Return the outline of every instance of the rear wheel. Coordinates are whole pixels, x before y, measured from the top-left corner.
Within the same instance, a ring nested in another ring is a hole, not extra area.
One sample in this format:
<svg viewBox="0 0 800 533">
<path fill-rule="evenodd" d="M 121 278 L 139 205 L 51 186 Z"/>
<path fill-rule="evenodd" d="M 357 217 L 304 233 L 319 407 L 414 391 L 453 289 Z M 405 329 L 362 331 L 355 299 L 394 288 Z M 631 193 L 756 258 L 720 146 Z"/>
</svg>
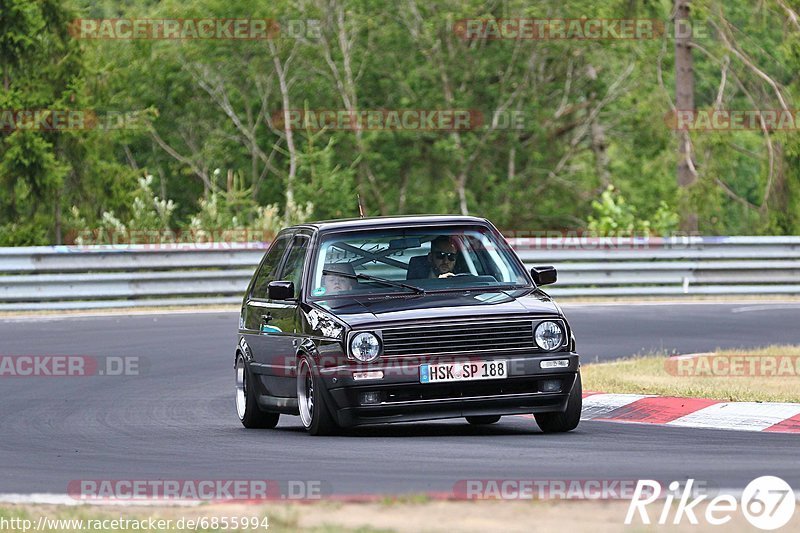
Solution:
<svg viewBox="0 0 800 533">
<path fill-rule="evenodd" d="M 252 376 L 249 371 L 242 355 L 238 355 L 235 366 L 236 382 L 236 404 L 237 414 L 244 427 L 249 428 L 274 428 L 278 423 L 280 414 L 261 411 L 257 404 L 257 395 Z"/>
<path fill-rule="evenodd" d="M 535 419 L 541 430 L 545 433 L 552 433 L 567 432 L 576 428 L 580 421 L 582 406 L 582 386 L 580 373 L 578 373 L 573 387 L 569 397 L 566 410 L 563 412 L 534 414 Z"/>
<path fill-rule="evenodd" d="M 501 416 L 495 416 L 488 415 L 484 416 L 469 416 L 465 417 L 468 423 L 472 425 L 487 425 L 496 423 L 500 420 Z"/>
<path fill-rule="evenodd" d="M 315 375 L 312 364 L 307 356 L 302 356 L 298 359 L 297 382 L 297 392 L 298 404 L 301 420 L 307 431 L 312 435 L 329 435 L 337 433 L 338 427 L 326 403 L 319 377 Z"/>
</svg>

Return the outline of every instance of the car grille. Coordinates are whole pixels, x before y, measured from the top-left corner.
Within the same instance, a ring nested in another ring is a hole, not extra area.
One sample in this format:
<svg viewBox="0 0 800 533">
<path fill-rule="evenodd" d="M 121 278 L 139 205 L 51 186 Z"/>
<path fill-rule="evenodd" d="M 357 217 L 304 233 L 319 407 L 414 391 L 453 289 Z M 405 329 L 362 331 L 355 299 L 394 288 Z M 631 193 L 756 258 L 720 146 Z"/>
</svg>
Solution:
<svg viewBox="0 0 800 533">
<path fill-rule="evenodd" d="M 470 353 L 485 351 L 498 351 L 520 349 L 536 349 L 533 337 L 533 320 L 527 319 L 508 319 L 493 321 L 475 321 L 382 329 L 384 357 L 416 355 L 428 355 Z"/>
</svg>

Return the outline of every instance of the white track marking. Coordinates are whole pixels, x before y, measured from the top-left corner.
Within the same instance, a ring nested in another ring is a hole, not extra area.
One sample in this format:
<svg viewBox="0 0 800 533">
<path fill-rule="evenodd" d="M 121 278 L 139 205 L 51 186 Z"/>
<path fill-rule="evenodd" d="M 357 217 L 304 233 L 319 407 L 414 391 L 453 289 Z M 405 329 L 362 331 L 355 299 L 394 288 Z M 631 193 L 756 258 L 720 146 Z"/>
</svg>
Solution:
<svg viewBox="0 0 800 533">
<path fill-rule="evenodd" d="M 796 305 L 757 305 L 737 307 L 732 309 L 731 312 L 734 313 L 756 312 L 763 311 L 786 310 L 796 310 L 800 309 L 800 304 Z"/>
<path fill-rule="evenodd" d="M 652 397 L 647 395 L 627 394 L 596 394 L 583 398 L 583 404 L 581 420 L 590 420 L 594 418 L 602 417 L 616 409 L 632 403 L 643 398 Z"/>
<path fill-rule="evenodd" d="M 800 414 L 800 404 L 782 403 L 732 402 L 711 405 L 667 423 L 667 425 L 687 427 L 726 429 L 748 431 L 761 431 L 794 416 Z"/>
</svg>

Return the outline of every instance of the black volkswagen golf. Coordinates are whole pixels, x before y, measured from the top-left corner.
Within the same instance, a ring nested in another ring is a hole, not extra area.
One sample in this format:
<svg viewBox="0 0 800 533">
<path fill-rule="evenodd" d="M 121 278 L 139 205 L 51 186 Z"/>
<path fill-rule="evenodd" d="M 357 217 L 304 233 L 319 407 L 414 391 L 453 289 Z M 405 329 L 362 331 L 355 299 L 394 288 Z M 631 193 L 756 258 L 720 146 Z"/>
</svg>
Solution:
<svg viewBox="0 0 800 533">
<path fill-rule="evenodd" d="M 576 428 L 580 419 L 582 396 L 579 360 L 572 331 L 559 306 L 539 287 L 557 281 L 553 267 L 534 267 L 529 273 L 497 229 L 486 219 L 463 216 L 408 216 L 329 221 L 295 226 L 279 232 L 254 274 L 242 303 L 235 359 L 237 414 L 247 428 L 275 428 L 281 414 L 298 415 L 311 435 L 333 434 L 340 428 L 361 425 L 463 417 L 471 424 L 493 424 L 505 415 L 532 414 L 543 432 L 565 432 Z"/>
</svg>

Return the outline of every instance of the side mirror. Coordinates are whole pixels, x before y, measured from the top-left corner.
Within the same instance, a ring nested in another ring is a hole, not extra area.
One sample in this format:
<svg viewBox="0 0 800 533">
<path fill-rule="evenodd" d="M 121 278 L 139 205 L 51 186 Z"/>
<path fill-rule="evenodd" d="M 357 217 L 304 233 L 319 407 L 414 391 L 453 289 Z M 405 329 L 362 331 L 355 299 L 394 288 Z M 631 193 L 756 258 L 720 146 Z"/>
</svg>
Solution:
<svg viewBox="0 0 800 533">
<path fill-rule="evenodd" d="M 539 286 L 556 283 L 557 279 L 557 270 L 552 266 L 539 266 L 531 268 L 531 274 L 536 285 Z"/>
<path fill-rule="evenodd" d="M 294 283 L 291 281 L 273 281 L 268 284 L 268 298 L 272 300 L 289 300 L 294 298 Z"/>
</svg>

